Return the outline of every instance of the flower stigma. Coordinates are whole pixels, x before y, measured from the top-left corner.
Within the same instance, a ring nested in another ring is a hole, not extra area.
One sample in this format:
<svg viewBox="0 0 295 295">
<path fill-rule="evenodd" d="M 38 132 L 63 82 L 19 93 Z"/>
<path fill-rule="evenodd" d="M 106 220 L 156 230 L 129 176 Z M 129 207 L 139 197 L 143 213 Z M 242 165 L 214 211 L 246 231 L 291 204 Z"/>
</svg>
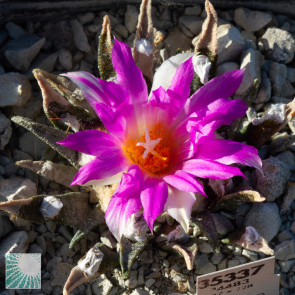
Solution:
<svg viewBox="0 0 295 295">
<path fill-rule="evenodd" d="M 124 150 L 129 159 L 134 163 L 138 165 L 146 171 L 152 174 L 159 174 L 164 173 L 169 168 L 170 160 L 171 147 L 169 145 L 169 138 L 165 129 L 161 124 L 157 124 L 152 128 L 150 130 L 146 127 L 144 135 L 137 140 L 128 140 L 124 146 Z"/>
</svg>

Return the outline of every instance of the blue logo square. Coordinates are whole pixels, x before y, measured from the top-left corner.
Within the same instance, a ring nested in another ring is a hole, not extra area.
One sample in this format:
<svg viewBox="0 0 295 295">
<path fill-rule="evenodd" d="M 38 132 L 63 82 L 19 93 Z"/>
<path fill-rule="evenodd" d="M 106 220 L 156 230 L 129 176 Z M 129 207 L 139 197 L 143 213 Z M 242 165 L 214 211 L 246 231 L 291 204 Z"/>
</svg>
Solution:
<svg viewBox="0 0 295 295">
<path fill-rule="evenodd" d="M 6 289 L 41 289 L 41 254 L 35 253 L 10 253 L 5 255 L 6 267 Z"/>
</svg>

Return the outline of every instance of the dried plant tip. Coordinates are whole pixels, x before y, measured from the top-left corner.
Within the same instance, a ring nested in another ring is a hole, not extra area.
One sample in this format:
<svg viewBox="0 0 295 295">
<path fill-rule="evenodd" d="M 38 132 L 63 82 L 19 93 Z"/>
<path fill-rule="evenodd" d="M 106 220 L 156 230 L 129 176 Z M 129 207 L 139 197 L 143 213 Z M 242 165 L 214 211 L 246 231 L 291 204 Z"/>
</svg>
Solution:
<svg viewBox="0 0 295 295">
<path fill-rule="evenodd" d="M 207 56 L 203 55 L 195 55 L 194 57 L 193 55 L 192 61 L 194 69 L 194 70 L 199 77 L 202 84 L 204 84 L 208 82 L 209 73 L 211 66 L 212 65 Z"/>
<path fill-rule="evenodd" d="M 202 50 L 209 50 L 211 55 L 216 56 L 218 52 L 217 33 L 218 19 L 217 14 L 212 4 L 207 0 L 206 0 L 205 4 L 205 8 L 207 15 L 207 17 L 203 24 L 200 38 L 195 48 L 195 52 L 202 52 Z"/>
<path fill-rule="evenodd" d="M 106 15 L 103 20 L 103 24 L 101 34 L 99 38 L 98 55 L 98 67 L 101 79 L 105 80 L 110 79 L 110 78 L 115 76 L 115 72 L 113 68 L 112 61 L 112 50 L 113 44 L 112 46 L 111 31 L 111 25 L 109 17 Z"/>
<path fill-rule="evenodd" d="M 167 235 L 167 241 L 170 242 L 175 242 L 175 241 L 179 243 L 184 243 L 188 241 L 189 239 L 189 235 L 186 233 L 181 225 L 179 225 Z"/>
<path fill-rule="evenodd" d="M 268 255 L 273 255 L 274 251 L 269 247 L 267 241 L 259 235 L 259 234 L 254 227 L 250 226 L 249 226 L 245 228 L 245 232 L 241 235 L 239 239 L 234 241 L 236 245 L 237 244 L 245 248 L 253 251 L 262 252 Z"/>
<path fill-rule="evenodd" d="M 194 245 L 190 247 L 186 247 L 182 245 L 174 244 L 176 243 L 172 243 L 170 244 L 173 249 L 174 250 L 178 252 L 184 259 L 188 270 L 192 270 L 193 268 L 194 259 L 198 251 L 198 248 L 197 243 L 194 243 Z"/>
<path fill-rule="evenodd" d="M 47 219 L 51 219 L 58 215 L 60 211 L 63 206 L 63 203 L 58 199 L 53 196 L 48 196 L 44 198 L 43 199 L 40 207 L 40 211 L 44 218 Z"/>
<path fill-rule="evenodd" d="M 86 274 L 88 278 L 92 278 L 96 273 L 98 271 L 104 255 L 103 253 L 98 247 L 94 246 L 94 247 L 90 249 L 87 253 L 85 258 L 78 261 L 78 267 Z"/>
<path fill-rule="evenodd" d="M 132 51 L 134 60 L 136 64 L 141 70 L 144 76 L 149 79 L 148 83 L 152 83 L 153 77 L 153 58 L 154 36 L 154 32 L 151 13 L 151 0 L 143 0 L 141 4 L 139 17 L 138 22 L 137 29 L 134 46 Z"/>
</svg>

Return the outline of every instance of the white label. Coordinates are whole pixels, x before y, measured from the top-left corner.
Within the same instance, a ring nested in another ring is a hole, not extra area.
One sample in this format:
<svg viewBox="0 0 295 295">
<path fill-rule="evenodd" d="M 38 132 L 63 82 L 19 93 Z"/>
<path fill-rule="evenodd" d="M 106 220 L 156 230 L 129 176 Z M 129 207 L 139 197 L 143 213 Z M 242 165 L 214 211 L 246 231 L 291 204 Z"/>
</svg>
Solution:
<svg viewBox="0 0 295 295">
<path fill-rule="evenodd" d="M 275 257 L 273 256 L 268 258 L 223 270 L 208 274 L 199 276 L 197 278 L 197 295 L 237 295 L 235 294 L 244 295 L 279 295 L 279 288 L 280 274 L 274 274 Z"/>
</svg>

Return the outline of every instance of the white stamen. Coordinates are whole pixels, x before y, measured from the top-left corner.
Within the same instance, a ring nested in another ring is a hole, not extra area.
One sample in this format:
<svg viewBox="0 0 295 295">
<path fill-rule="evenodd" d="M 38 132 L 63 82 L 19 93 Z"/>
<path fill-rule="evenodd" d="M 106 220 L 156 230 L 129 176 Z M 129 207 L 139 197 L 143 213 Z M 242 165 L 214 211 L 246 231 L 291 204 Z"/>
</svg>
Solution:
<svg viewBox="0 0 295 295">
<path fill-rule="evenodd" d="M 208 81 L 208 79 L 209 71 L 211 67 L 211 63 L 206 55 L 194 55 L 192 59 L 194 70 L 199 77 L 202 84 L 206 84 Z"/>
<path fill-rule="evenodd" d="M 136 41 L 136 44 L 135 44 L 137 51 L 141 53 L 146 55 L 147 56 L 151 55 L 153 53 L 153 49 L 151 43 L 146 39 L 142 38 L 142 39 Z"/>
<path fill-rule="evenodd" d="M 139 142 L 135 145 L 137 146 L 141 146 L 145 148 L 145 150 L 142 157 L 143 157 L 144 160 L 148 155 L 150 153 L 157 157 L 164 158 L 160 155 L 154 150 L 155 148 L 162 139 L 163 138 L 159 138 L 155 140 L 151 140 L 150 138 L 148 129 L 146 129 L 145 132 L 145 138 L 146 142 Z"/>
</svg>

